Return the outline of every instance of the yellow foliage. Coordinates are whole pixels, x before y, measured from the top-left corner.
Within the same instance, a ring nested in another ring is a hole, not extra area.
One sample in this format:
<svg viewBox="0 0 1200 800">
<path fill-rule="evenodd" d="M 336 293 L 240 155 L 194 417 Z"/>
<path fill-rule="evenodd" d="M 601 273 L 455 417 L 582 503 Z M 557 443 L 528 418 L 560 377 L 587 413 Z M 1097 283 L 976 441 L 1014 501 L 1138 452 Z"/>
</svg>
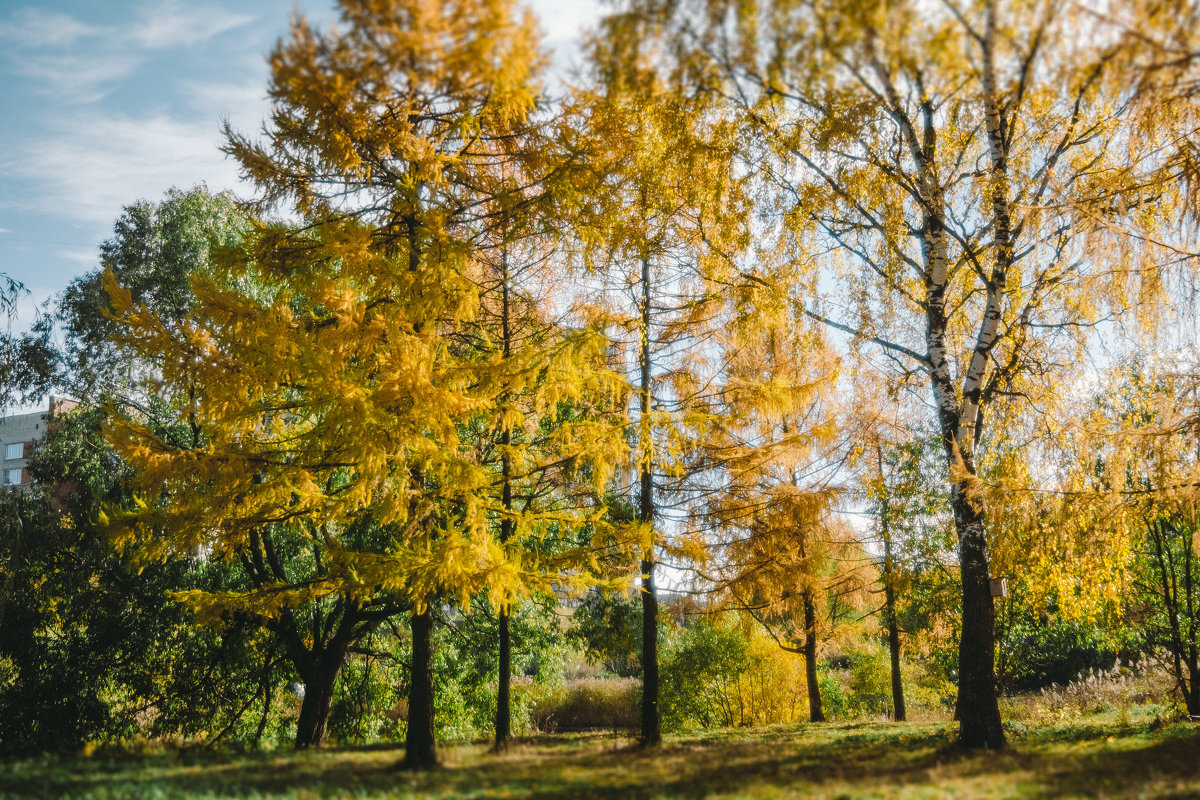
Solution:
<svg viewBox="0 0 1200 800">
<path fill-rule="evenodd" d="M 149 366 L 143 387 L 164 408 L 153 416 L 115 416 L 107 436 L 137 476 L 134 508 L 102 516 L 115 544 L 153 560 L 205 553 L 242 563 L 254 588 L 242 593 L 181 593 L 178 597 L 212 620 L 236 611 L 270 619 L 326 599 L 360 607 L 373 602 L 410 603 L 419 611 L 439 595 L 461 603 L 486 587 L 499 604 L 529 591 L 547 591 L 551 572 L 572 568 L 565 562 L 532 557 L 494 540 L 498 520 L 513 521 L 524 539 L 549 526 L 596 526 L 601 508 L 515 510 L 501 502 L 496 464 L 479 456 L 473 437 L 478 429 L 533 430 L 567 404 L 589 417 L 590 432 L 563 426 L 535 449 L 521 436 L 502 444 L 506 476 L 526 487 L 567 472 L 552 465 L 588 461 L 596 480 L 605 481 L 622 449 L 618 435 L 601 435 L 607 399 L 620 395 L 619 380 L 603 367 L 604 339 L 595 331 L 543 326 L 539 347 L 499 351 L 484 345 L 489 303 L 476 279 L 479 265 L 511 242 L 489 240 L 476 211 L 528 204 L 514 172 L 531 169 L 539 148 L 514 149 L 534 127 L 543 58 L 532 17 L 506 0 L 342 0 L 343 27 L 323 34 L 299 18 L 271 57 L 273 116 L 262 142 L 227 131 L 227 149 L 257 185 L 264 207 L 291 207 L 303 225 L 256 222 L 239 250 L 220 252 L 212 269 L 192 275 L 193 307 L 178 324 L 136 304 L 110 273 L 104 276 L 120 346 Z"/>
</svg>

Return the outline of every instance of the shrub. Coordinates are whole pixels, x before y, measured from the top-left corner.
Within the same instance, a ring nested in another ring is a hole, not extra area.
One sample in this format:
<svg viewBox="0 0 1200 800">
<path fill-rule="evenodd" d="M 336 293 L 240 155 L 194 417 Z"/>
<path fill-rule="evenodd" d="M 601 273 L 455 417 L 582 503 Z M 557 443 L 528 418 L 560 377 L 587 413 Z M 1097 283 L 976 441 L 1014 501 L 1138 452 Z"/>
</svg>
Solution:
<svg viewBox="0 0 1200 800">
<path fill-rule="evenodd" d="M 703 620 L 685 626 L 669 637 L 663 650 L 660 666 L 661 684 L 660 707 L 664 726 L 668 728 L 705 728 L 745 724 L 744 702 L 739 689 L 739 681 L 750 665 L 746 638 L 737 630 L 715 626 Z"/>
<path fill-rule="evenodd" d="M 807 697 L 802 656 L 782 649 L 766 634 L 749 620 L 733 615 L 716 622 L 700 619 L 668 633 L 663 648 L 661 705 L 664 727 L 686 729 L 770 724 L 791 722 L 807 716 Z"/>
<path fill-rule="evenodd" d="M 564 685 L 547 689 L 532 699 L 529 720 L 536 728 L 543 731 L 600 729 L 621 730 L 636 729 L 640 722 L 639 698 L 640 682 L 633 678 L 586 678 L 566 681 Z"/>
<path fill-rule="evenodd" d="M 762 725 L 794 722 L 808 718 L 808 702 L 804 661 L 801 655 L 784 650 L 756 626 L 750 629 L 747 647 L 748 669 L 739 677 L 738 688 L 742 701 L 744 724 Z"/>
<path fill-rule="evenodd" d="M 1005 699 L 1005 715 L 1037 724 L 1076 718 L 1096 713 L 1116 713 L 1127 719 L 1133 707 L 1150 703 L 1164 703 L 1174 689 L 1174 683 L 1167 664 L 1159 658 L 1144 659 L 1137 667 L 1117 667 L 1109 671 L 1092 670 L 1063 685 L 1055 684 L 1035 692 Z"/>
<path fill-rule="evenodd" d="M 997 678 L 1002 692 L 1029 692 L 1052 686 L 1069 684 L 1082 674 L 1113 668 L 1116 661 L 1116 651 L 1105 631 L 1098 626 L 1086 621 L 1068 620 L 1056 615 L 1037 617 L 1030 611 L 1019 612 L 1001 629 L 997 649 Z"/>
</svg>

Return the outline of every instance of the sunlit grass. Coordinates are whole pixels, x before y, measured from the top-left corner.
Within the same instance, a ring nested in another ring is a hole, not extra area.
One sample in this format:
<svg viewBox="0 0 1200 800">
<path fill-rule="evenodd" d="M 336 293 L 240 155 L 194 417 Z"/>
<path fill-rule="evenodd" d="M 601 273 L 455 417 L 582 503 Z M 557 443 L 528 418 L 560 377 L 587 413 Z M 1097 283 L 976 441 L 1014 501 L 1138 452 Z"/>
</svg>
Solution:
<svg viewBox="0 0 1200 800">
<path fill-rule="evenodd" d="M 64 759 L 48 756 L 0 763 L 0 797 L 183 798 L 248 797 L 285 798 L 556 798 L 817 798 L 1200 797 L 1200 726 L 1181 722 L 1160 727 L 1145 719 L 1097 716 L 1035 727 L 1012 725 L 1010 749 L 1000 753 L 965 753 L 954 747 L 952 729 L 945 724 L 839 723 L 777 727 L 670 737 L 659 752 L 640 751 L 628 740 L 611 736 L 545 736 L 524 740 L 503 756 L 490 755 L 484 743 L 443 747 L 444 768 L 424 775 L 397 771 L 403 750 L 390 747 L 251 754 L 97 755 Z"/>
</svg>

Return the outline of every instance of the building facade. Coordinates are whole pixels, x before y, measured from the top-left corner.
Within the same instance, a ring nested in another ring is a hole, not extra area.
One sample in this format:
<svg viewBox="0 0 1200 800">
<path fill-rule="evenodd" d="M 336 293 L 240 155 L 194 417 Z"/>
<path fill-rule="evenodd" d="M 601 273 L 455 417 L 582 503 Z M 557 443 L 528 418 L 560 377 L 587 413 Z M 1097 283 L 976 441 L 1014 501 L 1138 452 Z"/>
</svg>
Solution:
<svg viewBox="0 0 1200 800">
<path fill-rule="evenodd" d="M 48 411 L 12 415 L 0 418 L 0 455 L 4 456 L 0 464 L 0 487 L 28 487 L 31 482 L 28 470 L 28 461 L 36 444 L 45 434 L 49 421 L 55 414 L 64 412 L 76 406 L 75 402 L 51 396 Z"/>
</svg>

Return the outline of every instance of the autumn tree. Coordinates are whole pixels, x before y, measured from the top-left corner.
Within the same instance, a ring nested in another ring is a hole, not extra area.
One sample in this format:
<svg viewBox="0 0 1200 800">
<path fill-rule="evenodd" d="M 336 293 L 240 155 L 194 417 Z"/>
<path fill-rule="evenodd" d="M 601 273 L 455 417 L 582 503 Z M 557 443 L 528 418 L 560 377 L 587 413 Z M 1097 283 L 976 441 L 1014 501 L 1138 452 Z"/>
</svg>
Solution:
<svg viewBox="0 0 1200 800">
<path fill-rule="evenodd" d="M 806 313 L 844 335 L 857 351 L 880 353 L 885 371 L 898 380 L 927 381 L 948 469 L 962 587 L 958 714 L 964 746 L 997 747 L 1004 745 L 994 681 L 994 607 L 989 588 L 988 509 L 978 488 L 990 447 L 1005 431 L 994 424 L 1001 416 L 1030 410 L 1029 399 L 1053 393 L 1060 358 L 1084 354 L 1094 327 L 1134 309 L 1149 317 L 1169 259 L 1160 242 L 1171 237 L 1175 188 L 1151 181 L 1154 144 L 1132 134 L 1129 107 L 1120 101 L 1122 36 L 1080 6 L 1049 3 L 947 2 L 931 7 L 919 3 L 730 2 L 695 13 L 655 7 L 672 25 L 677 43 L 701 65 L 696 80 L 720 93 L 744 116 L 769 201 L 781 260 L 811 265 Z"/>
<path fill-rule="evenodd" d="M 1200 713 L 1200 517 L 1200 450 L 1196 445 L 1197 389 L 1194 354 L 1176 353 L 1167 358 L 1143 353 L 1112 366 L 1094 397 L 1090 414 L 1082 417 L 1073 468 L 1065 470 L 1063 511 L 1088 521 L 1105 546 L 1107 557 L 1116 558 L 1107 581 L 1091 583 L 1117 587 L 1124 603 L 1143 619 L 1144 647 L 1166 654 L 1179 693 L 1190 715 Z"/>
<path fill-rule="evenodd" d="M 855 587 L 854 569 L 844 569 L 838 558 L 854 538 L 831 518 L 830 509 L 837 490 L 831 484 L 836 423 L 828 402 L 837 374 L 837 361 L 818 330 L 794 317 L 798 309 L 789 283 L 771 275 L 738 276 L 727 310 L 728 322 L 719 342 L 726 356 L 714 383 L 719 387 L 719 410 L 704 447 L 713 486 L 705 500 L 694 508 L 698 522 L 712 532 L 699 555 L 703 574 L 733 608 L 746 610 L 773 635 L 781 647 L 804 656 L 810 721 L 825 721 L 817 669 L 818 645 L 830 629 L 822 618 L 831 592 L 838 596 Z"/>
<path fill-rule="evenodd" d="M 720 301 L 707 275 L 728 268 L 720 254 L 744 247 L 744 204 L 737 183 L 728 179 L 733 132 L 705 99 L 664 81 L 652 66 L 663 45 L 637 14 L 617 13 L 607 17 L 588 47 L 593 79 L 571 98 L 571 115 L 577 121 L 567 148 L 586 162 L 571 202 L 573 231 L 587 276 L 584 289 L 592 314 L 618 343 L 632 389 L 629 436 L 633 454 L 630 492 L 636 496 L 640 556 L 642 623 L 641 665 L 643 674 L 641 743 L 650 747 L 660 744 L 657 569 L 685 512 L 695 457 L 714 413 L 707 381 L 711 376 Z"/>
<path fill-rule="evenodd" d="M 442 597 L 464 599 L 486 587 L 505 598 L 531 573 L 505 561 L 489 534 L 491 473 L 464 455 L 458 425 L 490 407 L 504 390 L 506 364 L 480 360 L 454 346 L 449 334 L 477 315 L 479 291 L 466 273 L 484 226 L 491 187 L 485 177 L 503 139 L 522 129 L 535 107 L 540 56 L 531 18 L 502 3 L 380 3 L 349 1 L 340 4 L 344 29 L 321 34 L 299 19 L 271 57 L 273 114 L 259 142 L 228 131 L 228 150 L 259 189 L 259 208 L 284 210 L 304 220 L 302 227 L 259 225 L 242 256 L 228 258 L 225 273 L 194 287 L 199 303 L 188 319 L 172 327 L 111 283 L 124 326 L 123 343 L 161 359 L 160 392 L 176 399 L 181 417 L 194 422 L 199 447 L 173 448 L 145 426 L 129 425 L 115 435 L 156 493 L 127 527 L 129 537 L 165 554 L 201 544 L 240 559 L 264 580 L 249 595 L 189 598 L 217 612 L 258 613 L 284 626 L 298 603 L 339 609 L 302 643 L 321 648 L 322 685 L 330 685 L 346 643 L 401 603 L 411 603 L 413 650 L 406 765 L 421 768 L 437 762 L 432 721 L 431 605 Z M 264 535 L 284 534 L 302 569 L 293 573 Z M 152 539 L 155 518 L 174 538 Z"/>
<path fill-rule="evenodd" d="M 459 342 L 477 358 L 492 361 L 502 373 L 502 387 L 493 406 L 470 423 L 478 462 L 492 467 L 497 473 L 492 487 L 498 542 L 512 560 L 549 571 L 560 589 L 583 588 L 594 570 L 585 567 L 591 556 L 572 563 L 568 553 L 579 555 L 607 540 L 602 497 L 612 464 L 627 455 L 621 429 L 625 385 L 621 377 L 610 371 L 606 359 L 607 340 L 592 329 L 573 326 L 565 315 L 551 310 L 568 299 L 560 281 L 570 273 L 565 254 L 543 230 L 557 223 L 552 207 L 559 191 L 553 163 L 528 159 L 529 154 L 554 152 L 552 143 L 532 130 L 524 140 L 505 142 L 511 159 L 497 175 L 509 188 L 495 193 L 493 223 L 482 239 L 491 245 L 481 249 L 469 272 L 481 293 L 478 313 L 472 325 L 465 327 Z M 528 587 L 513 587 L 512 591 L 489 598 L 498 612 L 498 688 L 495 723 L 495 750 L 503 750 L 511 741 L 511 671 L 513 644 L 510 629 L 510 607 Z M 554 565 L 571 563 L 571 575 Z"/>
</svg>

